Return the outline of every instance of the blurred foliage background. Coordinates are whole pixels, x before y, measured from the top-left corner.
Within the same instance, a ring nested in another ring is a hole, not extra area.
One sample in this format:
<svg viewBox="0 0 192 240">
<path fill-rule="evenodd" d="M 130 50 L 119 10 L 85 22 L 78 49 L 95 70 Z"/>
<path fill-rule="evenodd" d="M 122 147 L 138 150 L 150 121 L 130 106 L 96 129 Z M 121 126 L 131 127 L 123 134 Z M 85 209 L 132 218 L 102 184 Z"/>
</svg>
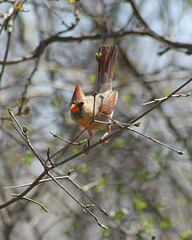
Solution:
<svg viewBox="0 0 192 240">
<path fill-rule="evenodd" d="M 43 169 L 40 163 L 11 125 L 7 107 L 11 107 L 21 125 L 26 125 L 32 145 L 43 159 L 47 159 L 47 148 L 53 154 L 67 144 L 49 134 L 52 132 L 69 140 L 73 139 L 82 129 L 71 120 L 69 104 L 75 86 L 78 82 L 87 95 L 95 90 L 96 71 L 96 62 L 95 55 L 100 45 L 104 43 L 117 45 L 119 49 L 113 84 L 113 88 L 119 92 L 118 102 L 114 114 L 114 119 L 123 122 L 128 122 L 148 109 L 151 105 L 142 106 L 142 103 L 166 96 L 190 78 L 192 65 L 191 56 L 192 15 L 191 0 L 142 0 L 130 1 L 120 0 L 38 1 L 24 1 L 23 7 L 13 0 L 9 1 L 0 1 L 0 21 L 1 25 L 0 46 L 1 81 L 0 90 L 0 115 L 1 119 L 0 130 L 0 203 L 6 202 L 11 198 L 10 193 L 20 193 L 24 188 L 4 189 L 4 187 L 30 183 L 40 175 Z M 101 223 L 109 228 L 101 228 L 92 216 L 83 212 L 77 203 L 53 182 L 46 182 L 38 185 L 26 196 L 45 205 L 49 213 L 30 201 L 21 200 L 1 210 L 0 231 L 0 239 L 36 239 L 40 240 L 57 239 L 75 240 L 100 239 L 179 240 L 192 240 L 192 177 L 191 173 L 192 141 L 192 116 L 191 95 L 187 97 L 171 98 L 162 105 L 141 119 L 141 125 L 137 130 L 184 152 L 184 155 L 180 155 L 130 131 L 124 131 L 110 139 L 106 146 L 99 146 L 91 151 L 55 169 L 53 175 L 67 176 L 68 172 L 73 169 L 70 177 L 79 187 L 67 179 L 60 180 L 64 187 L 81 202 L 86 205 L 92 203 L 81 190 L 80 186 L 104 209 L 108 211 L 108 217 L 96 206 L 90 207 Z M 152 37 L 133 10 L 133 4 L 137 4 L 139 12 L 152 30 L 172 42 L 172 46 L 167 45 L 163 40 Z M 72 146 L 53 158 L 54 163 L 82 150 L 83 146 Z M 105 129 L 95 132 L 93 142 L 97 141 L 104 133 Z M 186 94 L 191 92 L 192 86 L 188 84 L 180 93 Z M 188 43 L 189 46 L 177 47 L 174 42 Z M 80 140 L 87 138 L 86 132 Z M 118 128 L 114 126 L 112 131 Z"/>
</svg>

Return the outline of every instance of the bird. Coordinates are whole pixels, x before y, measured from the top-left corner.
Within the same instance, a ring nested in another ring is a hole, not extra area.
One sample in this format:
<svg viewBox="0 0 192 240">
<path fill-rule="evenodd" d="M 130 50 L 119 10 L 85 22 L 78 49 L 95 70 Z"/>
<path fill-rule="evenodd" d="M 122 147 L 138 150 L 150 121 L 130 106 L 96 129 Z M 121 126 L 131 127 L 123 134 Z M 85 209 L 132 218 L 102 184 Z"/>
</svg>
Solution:
<svg viewBox="0 0 192 240">
<path fill-rule="evenodd" d="M 81 89 L 79 84 L 76 85 L 74 92 L 72 96 L 70 104 L 71 116 L 72 120 L 78 124 L 86 129 L 89 135 L 89 143 L 93 135 L 93 130 L 98 130 L 104 128 L 106 125 L 106 133 L 99 139 L 104 145 L 105 143 L 104 139 L 111 131 L 111 121 L 113 114 L 114 109 L 116 105 L 118 96 L 118 92 L 112 90 L 112 83 L 115 65 L 118 53 L 118 47 L 115 45 L 104 45 L 106 44 L 100 46 L 99 51 L 96 55 L 97 63 L 97 68 L 96 77 L 97 75 L 96 84 L 96 92 L 92 95 L 86 96 Z"/>
</svg>

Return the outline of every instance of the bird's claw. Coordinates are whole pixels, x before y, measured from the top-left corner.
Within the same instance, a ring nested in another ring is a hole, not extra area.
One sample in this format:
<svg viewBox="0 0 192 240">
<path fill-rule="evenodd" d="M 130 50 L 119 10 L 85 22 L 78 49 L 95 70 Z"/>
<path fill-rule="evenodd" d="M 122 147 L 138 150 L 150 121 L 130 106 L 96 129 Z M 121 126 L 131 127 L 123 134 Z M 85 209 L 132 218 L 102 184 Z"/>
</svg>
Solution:
<svg viewBox="0 0 192 240">
<path fill-rule="evenodd" d="M 89 150 L 88 149 L 90 145 L 90 139 L 88 139 L 88 140 L 85 144 L 83 148 L 84 153 L 87 154 L 89 153 Z"/>
<path fill-rule="evenodd" d="M 106 140 L 105 139 L 109 133 L 107 131 L 99 140 L 101 145 L 105 145 L 109 142 Z"/>
<path fill-rule="evenodd" d="M 105 146 L 108 142 L 108 141 L 103 138 L 100 138 L 99 141 L 101 145 Z"/>
</svg>

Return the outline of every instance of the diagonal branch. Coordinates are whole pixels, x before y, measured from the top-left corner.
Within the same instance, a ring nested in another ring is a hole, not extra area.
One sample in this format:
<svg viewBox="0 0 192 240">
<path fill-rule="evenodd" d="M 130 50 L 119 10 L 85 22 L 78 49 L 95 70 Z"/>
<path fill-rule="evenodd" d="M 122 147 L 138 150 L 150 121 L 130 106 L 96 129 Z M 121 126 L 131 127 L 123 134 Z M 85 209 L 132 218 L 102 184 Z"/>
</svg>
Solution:
<svg viewBox="0 0 192 240">
<path fill-rule="evenodd" d="M 140 13 L 136 3 L 135 0 L 127 0 L 128 3 L 130 3 L 133 10 L 135 16 L 143 27 L 144 27 L 144 31 L 146 31 L 146 35 L 150 36 L 155 39 L 161 42 L 162 42 L 168 46 L 168 47 L 165 51 L 160 53 L 161 56 L 164 52 L 165 52 L 170 49 L 174 49 L 178 48 L 187 49 L 186 55 L 187 54 L 192 54 L 192 46 L 189 45 L 185 43 L 176 42 L 172 41 L 169 39 L 157 33 L 150 28 L 148 24 L 144 19 Z"/>
<path fill-rule="evenodd" d="M 45 175 L 49 175 L 57 184 L 57 180 L 52 177 L 49 173 L 50 170 L 62 165 L 68 162 L 73 159 L 74 159 L 83 154 L 85 154 L 85 151 L 83 150 L 61 161 L 60 162 L 49 167 L 45 167 L 44 165 L 44 170 L 38 178 L 24 191 L 16 197 L 1 205 L 0 204 L 0 209 L 4 208 L 8 206 L 21 199 L 36 186 L 37 186 L 42 179 Z M 192 78 L 191 78 L 183 84 L 164 99 L 157 103 L 146 111 L 137 117 L 131 120 L 128 124 L 132 124 L 139 120 L 140 119 L 159 106 L 170 98 L 176 93 L 183 88 L 192 81 Z M 127 125 L 124 126 L 110 134 L 105 138 L 105 140 L 109 139 L 115 135 L 127 129 Z M 90 150 L 94 148 L 99 145 L 100 145 L 100 141 L 99 141 L 87 147 L 87 150 Z M 96 218 L 95 219 L 97 222 L 101 227 L 106 227 L 101 224 L 96 216 L 95 215 Z M 88 211 L 89 211 L 87 208 L 85 209 Z M 54 157 L 55 153 L 52 157 Z M 63 149 L 59 150 L 62 151 Z M 70 146 L 70 145 L 71 144 L 67 145 Z"/>
</svg>

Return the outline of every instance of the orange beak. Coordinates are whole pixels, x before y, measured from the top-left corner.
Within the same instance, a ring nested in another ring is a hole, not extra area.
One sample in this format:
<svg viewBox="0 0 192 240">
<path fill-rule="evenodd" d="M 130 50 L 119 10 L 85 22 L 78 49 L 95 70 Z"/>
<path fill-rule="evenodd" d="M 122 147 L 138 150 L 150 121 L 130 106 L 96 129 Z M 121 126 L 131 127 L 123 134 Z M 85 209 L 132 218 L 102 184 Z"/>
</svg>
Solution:
<svg viewBox="0 0 192 240">
<path fill-rule="evenodd" d="M 71 104 L 71 108 L 70 106 L 72 112 L 79 112 L 80 111 L 79 107 L 75 104 Z"/>
</svg>

